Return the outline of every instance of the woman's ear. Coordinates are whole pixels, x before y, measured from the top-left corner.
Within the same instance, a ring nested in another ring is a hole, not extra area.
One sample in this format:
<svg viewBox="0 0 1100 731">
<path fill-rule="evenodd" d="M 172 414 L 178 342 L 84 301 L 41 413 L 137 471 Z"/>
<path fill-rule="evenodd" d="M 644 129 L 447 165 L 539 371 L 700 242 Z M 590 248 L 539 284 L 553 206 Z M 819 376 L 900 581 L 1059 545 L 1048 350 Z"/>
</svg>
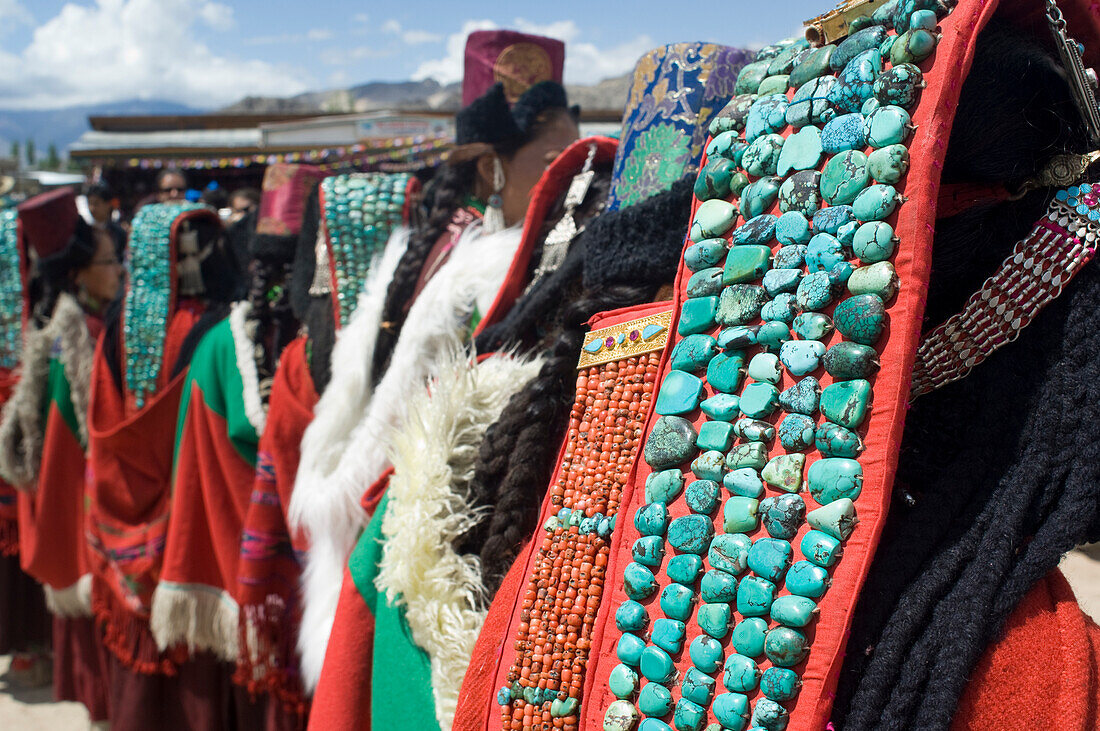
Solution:
<svg viewBox="0 0 1100 731">
<path fill-rule="evenodd" d="M 495 153 L 490 152 L 480 156 L 476 162 L 477 176 L 476 195 L 483 200 L 487 199 L 494 191 L 494 162 L 496 158 Z"/>
</svg>

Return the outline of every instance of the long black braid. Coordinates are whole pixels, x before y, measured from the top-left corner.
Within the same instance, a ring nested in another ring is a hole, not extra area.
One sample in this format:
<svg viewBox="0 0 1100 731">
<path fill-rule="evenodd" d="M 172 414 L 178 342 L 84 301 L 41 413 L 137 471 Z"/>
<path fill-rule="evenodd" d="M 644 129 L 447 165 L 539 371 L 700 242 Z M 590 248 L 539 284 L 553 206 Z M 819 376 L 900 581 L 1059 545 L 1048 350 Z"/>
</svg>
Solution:
<svg viewBox="0 0 1100 731">
<path fill-rule="evenodd" d="M 1100 537 L 1100 360 L 1100 273 L 1091 265 L 1024 331 L 1017 342 L 992 356 L 968 377 L 917 399 L 907 417 L 894 496 L 878 551 L 857 605 L 834 707 L 834 721 L 839 729 L 948 729 L 972 669 L 1026 593 L 1075 545 Z M 945 164 L 944 181 L 1017 182 L 1034 173 L 1052 153 L 1080 149 L 1084 142 L 1064 78 L 1049 54 L 1035 42 L 1004 26 L 992 25 L 981 35 L 972 72 L 965 83 Z M 1044 211 L 1050 190 L 1017 201 L 960 214 L 937 224 L 926 325 L 934 325 L 957 310 Z"/>
</svg>

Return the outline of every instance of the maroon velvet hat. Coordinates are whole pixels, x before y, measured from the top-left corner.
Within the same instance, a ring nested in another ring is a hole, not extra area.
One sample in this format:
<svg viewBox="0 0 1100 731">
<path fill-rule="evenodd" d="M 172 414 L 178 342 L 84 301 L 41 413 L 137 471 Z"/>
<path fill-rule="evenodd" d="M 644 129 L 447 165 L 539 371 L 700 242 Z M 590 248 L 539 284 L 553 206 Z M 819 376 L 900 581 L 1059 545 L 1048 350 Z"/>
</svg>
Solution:
<svg viewBox="0 0 1100 731">
<path fill-rule="evenodd" d="M 508 30 L 474 31 L 467 37 L 463 85 L 462 104 L 465 107 L 484 94 L 497 82 L 502 83 L 509 104 L 514 103 L 529 87 L 546 80 L 561 82 L 565 52 L 564 43 L 555 39 Z"/>
<path fill-rule="evenodd" d="M 62 251 L 75 233 L 79 218 L 74 189 L 67 187 L 34 196 L 21 204 L 17 208 L 22 233 L 27 243 L 39 258 L 43 259 Z"/>
<path fill-rule="evenodd" d="M 308 198 L 323 176 L 322 170 L 314 166 L 298 164 L 277 163 L 268 166 L 265 172 L 262 187 L 262 193 L 256 230 L 258 234 L 289 236 L 296 236 L 299 232 Z"/>
</svg>

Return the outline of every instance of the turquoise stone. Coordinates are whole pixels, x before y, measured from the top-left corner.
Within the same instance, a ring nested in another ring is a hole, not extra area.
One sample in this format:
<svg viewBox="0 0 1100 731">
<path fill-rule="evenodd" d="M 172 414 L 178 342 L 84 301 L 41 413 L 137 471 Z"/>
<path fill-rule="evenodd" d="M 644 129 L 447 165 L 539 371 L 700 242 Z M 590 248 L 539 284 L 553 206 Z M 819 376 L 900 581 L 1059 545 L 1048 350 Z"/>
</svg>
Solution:
<svg viewBox="0 0 1100 731">
<path fill-rule="evenodd" d="M 604 345 L 604 341 L 601 339 L 597 339 L 585 345 L 584 348 L 585 351 L 591 353 L 596 353 L 600 351 Z"/>
<path fill-rule="evenodd" d="M 722 481 L 725 470 L 724 460 L 722 452 L 714 451 L 708 451 L 703 453 L 691 463 L 691 470 L 697 477 L 709 480 Z"/>
<path fill-rule="evenodd" d="M 779 243 L 788 246 L 805 244 L 811 236 L 809 222 L 805 216 L 795 211 L 782 214 L 776 221 L 774 234 Z M 795 269 L 801 266 L 801 261 L 787 267 Z M 788 252 L 787 259 L 792 252 Z M 774 265 L 779 268 L 778 264 Z"/>
<path fill-rule="evenodd" d="M 778 431 L 780 442 L 786 450 L 793 452 L 799 452 L 807 449 L 814 444 L 815 426 L 814 419 L 804 415 L 795 413 L 786 415 L 779 424 Z"/>
<path fill-rule="evenodd" d="M 769 460 L 761 472 L 761 475 L 766 482 L 773 487 L 788 492 L 797 492 L 801 487 L 801 481 L 805 455 L 800 453 L 779 455 Z"/>
<path fill-rule="evenodd" d="M 715 319 L 719 300 L 718 296 L 711 296 L 683 300 L 677 331 L 681 335 L 687 335 L 705 332 L 714 327 L 716 323 Z"/>
<path fill-rule="evenodd" d="M 710 133 L 716 140 L 721 135 L 728 132 L 742 130 L 749 110 L 757 97 L 753 94 L 741 94 L 732 98 L 711 122 L 709 128 Z M 708 157 L 714 154 L 708 145 L 707 153 Z"/>
<path fill-rule="evenodd" d="M 920 10 L 931 10 L 946 14 L 947 8 L 937 0 L 898 0 L 893 5 L 890 15 L 890 19 L 893 25 L 899 33 L 911 27 L 911 19 L 913 14 Z"/>
<path fill-rule="evenodd" d="M 748 384 L 742 391 L 740 403 L 741 413 L 753 419 L 761 419 L 766 418 L 772 414 L 778 405 L 778 390 L 774 385 L 764 382 Z"/>
<path fill-rule="evenodd" d="M 831 384 L 823 390 L 820 398 L 819 407 L 826 419 L 850 429 L 856 429 L 866 418 L 872 395 L 872 390 L 869 382 L 863 379 L 854 379 Z"/>
<path fill-rule="evenodd" d="M 842 246 L 836 237 L 827 233 L 818 233 L 812 237 L 807 247 L 806 256 L 806 265 L 809 272 L 823 271 L 828 272 L 837 264 L 846 260 L 846 256 Z"/>
<path fill-rule="evenodd" d="M 829 270 L 828 274 L 835 291 L 842 291 L 845 285 L 853 272 L 855 267 L 851 263 L 844 261 L 836 264 Z"/>
<path fill-rule="evenodd" d="M 672 583 L 665 587 L 660 596 L 660 606 L 665 615 L 671 618 L 686 622 L 690 617 L 695 599 L 694 592 L 687 586 L 676 583 Z"/>
<path fill-rule="evenodd" d="M 764 135 L 781 131 L 786 124 L 785 116 L 788 103 L 785 93 L 774 93 L 766 95 L 762 94 L 753 104 L 748 113 L 745 126 L 745 140 L 751 144 L 755 140 Z M 748 166 L 743 159 L 742 165 L 748 171 Z"/>
<path fill-rule="evenodd" d="M 842 553 L 842 547 L 839 540 L 823 532 L 816 530 L 811 530 L 803 536 L 800 545 L 801 554 L 815 564 L 824 568 L 832 566 L 840 557 Z"/>
<path fill-rule="evenodd" d="M 789 76 L 785 75 L 774 75 L 768 77 L 762 82 L 758 92 L 762 96 L 769 95 L 773 95 L 777 93 L 784 93 L 788 86 L 789 80 Z"/>
<path fill-rule="evenodd" d="M 830 91 L 827 101 L 840 113 L 859 111 L 865 100 L 872 97 L 874 81 L 882 70 L 882 60 L 877 47 L 859 53 L 849 61 L 837 77 L 837 83 Z"/>
<path fill-rule="evenodd" d="M 872 347 L 848 341 L 843 341 L 835 344 L 829 348 L 823 359 L 823 364 L 827 372 L 838 380 L 869 377 L 879 370 L 880 364 L 877 353 Z"/>
<path fill-rule="evenodd" d="M 703 386 L 702 380 L 695 376 L 679 370 L 673 370 L 666 374 L 657 396 L 655 408 L 656 414 L 667 415 L 684 414 L 692 411 L 698 406 Z"/>
<path fill-rule="evenodd" d="M 812 312 L 799 314 L 792 323 L 795 333 L 800 337 L 807 340 L 820 340 L 828 336 L 833 331 L 833 324 L 829 317 L 820 313 Z"/>
<path fill-rule="evenodd" d="M 850 340 L 867 345 L 874 345 L 881 335 L 886 323 L 885 305 L 877 294 L 860 294 L 843 301 L 834 310 L 833 321 L 838 331 Z"/>
<path fill-rule="evenodd" d="M 902 107 L 891 105 L 880 107 L 872 112 L 867 117 L 864 124 L 864 129 L 867 139 L 867 143 L 872 147 L 877 149 L 890 145 L 902 143 L 908 136 L 911 129 L 911 122 L 909 114 Z"/>
<path fill-rule="evenodd" d="M 731 634 L 731 645 L 737 653 L 751 658 L 755 658 L 763 655 L 766 641 L 766 633 L 768 629 L 767 621 L 759 617 L 752 617 L 741 620 L 734 628 Z"/>
<path fill-rule="evenodd" d="M 723 421 L 707 421 L 700 427 L 697 445 L 700 449 L 709 450 L 728 451 L 733 440 L 733 424 Z"/>
<path fill-rule="evenodd" d="M 638 708 L 643 714 L 655 718 L 666 716 L 672 709 L 673 705 L 672 695 L 669 689 L 657 682 L 650 682 L 641 688 L 638 698 Z"/>
<path fill-rule="evenodd" d="M 815 170 L 804 170 L 793 174 L 782 183 L 778 193 L 779 209 L 783 212 L 798 212 L 806 216 L 811 216 L 821 207 L 821 199 L 820 186 L 821 174 Z"/>
<path fill-rule="evenodd" d="M 751 498 L 757 498 L 761 496 L 764 490 L 763 483 L 757 471 L 752 468 L 742 468 L 728 473 L 723 477 L 723 486 L 733 495 Z"/>
<path fill-rule="evenodd" d="M 737 612 L 744 617 L 760 617 L 768 615 L 771 604 L 774 599 L 776 588 L 774 584 L 766 579 L 751 575 L 743 578 L 738 591 L 736 604 Z"/>
<path fill-rule="evenodd" d="M 652 502 L 642 506 L 634 515 L 634 525 L 640 535 L 657 537 L 663 536 L 669 521 L 668 511 L 664 502 Z"/>
<path fill-rule="evenodd" d="M 837 45 L 831 44 L 814 49 L 797 63 L 791 70 L 789 82 L 792 88 L 798 87 L 810 80 L 822 76 L 831 68 L 830 62 Z"/>
<path fill-rule="evenodd" d="M 711 710 L 724 729 L 731 731 L 743 731 L 749 718 L 749 701 L 745 695 L 735 692 L 719 694 L 714 700 Z"/>
<path fill-rule="evenodd" d="M 662 721 L 658 718 L 652 717 L 644 718 L 638 726 L 637 731 L 672 731 L 672 727 Z"/>
<path fill-rule="evenodd" d="M 657 420 L 645 444 L 644 457 L 647 463 L 656 470 L 675 467 L 687 462 L 695 453 L 695 442 L 698 434 L 689 420 L 677 416 L 665 416 Z"/>
<path fill-rule="evenodd" d="M 742 350 L 752 345 L 757 344 L 757 335 L 760 328 L 755 325 L 741 325 L 723 329 L 719 334 L 717 340 L 719 347 L 726 351 L 735 351 Z"/>
<path fill-rule="evenodd" d="M 701 731 L 706 718 L 706 713 L 705 709 L 689 700 L 681 698 L 677 703 L 674 713 L 673 725 L 677 731 Z"/>
<path fill-rule="evenodd" d="M 696 614 L 696 620 L 702 630 L 709 635 L 718 639 L 723 638 L 729 630 L 731 617 L 731 609 L 729 603 L 723 603 L 702 604 Z"/>
<path fill-rule="evenodd" d="M 670 558 L 665 571 L 671 580 L 678 583 L 688 585 L 693 583 L 697 578 L 703 567 L 701 556 L 693 554 L 681 554 Z"/>
<path fill-rule="evenodd" d="M 681 469 L 667 469 L 651 473 L 646 479 L 645 486 L 645 495 L 647 503 L 668 503 L 673 501 L 682 491 L 684 484 L 684 477 Z M 661 529 L 661 534 L 667 526 L 667 518 Z"/>
<path fill-rule="evenodd" d="M 767 657 L 774 665 L 782 667 L 792 667 L 803 661 L 809 652 L 809 643 L 802 633 L 792 628 L 781 626 L 769 630 L 765 638 L 764 651 Z"/>
<path fill-rule="evenodd" d="M 759 353 L 750 360 L 747 372 L 750 377 L 757 381 L 765 382 L 774 384 L 779 382 L 782 376 L 782 371 L 779 358 L 775 355 L 770 353 Z"/>
<path fill-rule="evenodd" d="M 666 618 L 659 618 L 654 621 L 651 639 L 653 643 L 670 654 L 675 654 L 682 650 L 685 634 L 685 625 L 682 621 Z"/>
<path fill-rule="evenodd" d="M 705 553 L 714 534 L 714 527 L 709 518 L 702 515 L 687 515 L 675 519 L 671 522 L 667 530 L 668 543 L 681 552 L 699 554 Z"/>
<path fill-rule="evenodd" d="M 756 529 L 759 520 L 758 513 L 759 501 L 755 499 L 741 496 L 733 496 L 726 500 L 723 509 L 724 530 L 728 533 L 746 533 Z"/>
<path fill-rule="evenodd" d="M 665 551 L 663 536 L 642 536 L 635 541 L 632 547 L 632 556 L 635 561 L 646 566 L 653 568 L 659 567 L 663 560 Z"/>
<path fill-rule="evenodd" d="M 628 597 L 636 601 L 640 601 L 650 596 L 657 589 L 657 582 L 652 571 L 642 564 L 631 562 L 624 570 L 624 589 Z"/>
<path fill-rule="evenodd" d="M 863 223 L 855 232 L 852 243 L 853 253 L 865 264 L 871 264 L 888 260 L 893 254 L 898 240 L 891 225 L 881 221 Z"/>
<path fill-rule="evenodd" d="M 772 667 L 765 671 L 760 680 L 761 692 L 765 697 L 774 701 L 787 701 L 792 700 L 797 696 L 802 684 L 799 676 L 795 671 L 781 667 Z"/>
<path fill-rule="evenodd" d="M 749 552 L 748 565 L 760 578 L 765 579 L 772 583 L 779 583 L 792 561 L 793 550 L 789 541 L 767 537 L 763 537 L 756 540 Z"/>
<path fill-rule="evenodd" d="M 721 485 L 715 480 L 696 480 L 688 484 L 685 493 L 685 501 L 691 511 L 708 516 L 716 509 Z"/>
<path fill-rule="evenodd" d="M 732 248 L 726 258 L 722 282 L 727 285 L 750 282 L 760 279 L 768 269 L 771 256 L 771 251 L 769 247 L 764 245 L 743 245 Z"/>
<path fill-rule="evenodd" d="M 759 315 L 760 310 L 767 300 L 767 293 L 761 286 L 748 284 L 734 284 L 723 289 L 721 295 L 716 318 L 719 324 L 727 326 L 745 324 L 755 319 Z"/>
<path fill-rule="evenodd" d="M 884 60 L 889 58 L 889 55 L 893 45 L 897 37 L 896 35 L 891 35 L 886 38 L 879 48 L 879 51 Z M 877 99 L 872 99 L 877 102 Z"/>
<path fill-rule="evenodd" d="M 811 416 L 816 412 L 818 406 L 820 394 L 820 384 L 816 378 L 808 376 L 789 388 L 780 393 L 779 402 L 783 409 L 790 413 L 796 413 Z"/>
<path fill-rule="evenodd" d="M 853 294 L 876 294 L 884 301 L 890 301 L 896 294 L 900 286 L 900 281 L 892 263 L 885 261 L 858 268 L 853 273 L 848 282 L 848 290 Z"/>
<path fill-rule="evenodd" d="M 721 237 L 729 231 L 736 219 L 737 211 L 731 204 L 723 200 L 708 200 L 701 203 L 697 209 L 691 229 L 691 240 L 697 242 L 708 238 Z"/>
<path fill-rule="evenodd" d="M 879 183 L 894 184 L 900 181 L 908 170 L 910 161 L 909 153 L 906 145 L 896 144 L 882 147 L 873 151 L 868 158 L 869 170 L 872 177 Z"/>
<path fill-rule="evenodd" d="M 713 638 L 707 635 L 699 635 L 689 644 L 689 655 L 695 667 L 705 673 L 713 673 L 722 665 L 723 653 L 721 644 Z"/>
<path fill-rule="evenodd" d="M 706 375 L 706 380 L 711 387 L 722 392 L 726 395 L 730 395 L 737 390 L 740 383 L 744 364 L 744 356 L 738 352 L 731 353 L 720 353 L 713 358 L 708 365 Z"/>
<path fill-rule="evenodd" d="M 797 45 L 790 45 L 773 58 L 769 67 L 769 75 L 789 75 L 794 65 L 795 59 L 804 50 Z"/>
<path fill-rule="evenodd" d="M 864 448 L 861 438 L 854 432 L 831 422 L 824 422 L 815 430 L 815 446 L 825 457 L 840 457 L 853 458 L 861 454 Z"/>
<path fill-rule="evenodd" d="M 931 10 L 925 9 L 914 11 L 910 17 L 909 23 L 909 29 L 915 29 L 922 28 L 929 31 L 935 31 L 938 21 L 935 12 Z"/>
<path fill-rule="evenodd" d="M 705 239 L 686 248 L 684 254 L 684 263 L 691 271 L 695 272 L 703 269 L 720 265 L 725 258 L 728 248 L 725 240 L 721 238 Z"/>
<path fill-rule="evenodd" d="M 802 560 L 794 563 L 788 571 L 785 580 L 785 587 L 793 594 L 817 599 L 824 595 L 830 583 L 829 574 L 824 568 L 808 560 Z"/>
<path fill-rule="evenodd" d="M 727 658 L 724 665 L 723 684 L 730 691 L 745 693 L 755 690 L 761 676 L 761 671 L 754 660 L 741 654 L 734 653 Z"/>
<path fill-rule="evenodd" d="M 823 233 L 836 236 L 840 228 L 854 220 L 854 215 L 850 206 L 841 205 L 827 207 L 814 214 L 813 221 L 813 228 L 816 233 Z"/>
<path fill-rule="evenodd" d="M 909 63 L 904 63 L 893 67 L 883 72 L 875 82 L 874 87 L 875 98 L 883 105 L 891 105 L 906 109 L 914 105 L 919 97 L 920 91 L 923 85 L 922 73 L 918 67 Z"/>
<path fill-rule="evenodd" d="M 745 151 L 741 161 L 746 172 L 750 175 L 757 177 L 776 175 L 778 162 L 785 138 L 777 134 L 765 134 L 753 140 Z"/>
<path fill-rule="evenodd" d="M 799 305 L 804 310 L 820 310 L 827 306 L 833 298 L 833 285 L 827 272 L 813 272 L 802 278 L 796 291 L 796 298 Z"/>
<path fill-rule="evenodd" d="M 757 335 L 758 344 L 762 346 L 767 350 L 772 351 L 778 350 L 784 342 L 790 340 L 791 336 L 790 328 L 787 323 L 781 320 L 770 320 L 761 325 Z M 789 297 L 786 293 L 778 296 L 783 299 L 785 303 Z"/>
<path fill-rule="evenodd" d="M 870 173 L 867 155 L 858 150 L 846 150 L 835 155 L 826 163 L 821 172 L 821 195 L 831 205 L 836 205 L 853 203 L 870 182 Z"/>
<path fill-rule="evenodd" d="M 700 173 L 695 183 L 693 192 L 700 201 L 725 198 L 730 195 L 730 183 L 733 176 L 737 171 L 736 167 L 733 162 L 722 157 L 716 157 L 709 160 L 707 164 Z"/>
<path fill-rule="evenodd" d="M 849 498 L 841 498 L 807 513 L 807 521 L 813 528 L 842 541 L 847 539 L 858 523 L 854 503 Z"/>
<path fill-rule="evenodd" d="M 723 271 L 721 267 L 711 267 L 694 273 L 689 278 L 686 287 L 686 293 L 689 298 L 715 296 L 721 292 Z"/>
<path fill-rule="evenodd" d="M 734 87 L 734 93 L 739 95 L 744 94 L 755 94 L 759 88 L 761 82 L 766 78 L 770 61 L 759 61 L 745 65 L 741 70 Z"/>
<path fill-rule="evenodd" d="M 666 651 L 654 645 L 645 647 L 640 657 L 639 668 L 643 677 L 656 683 L 664 683 L 671 679 L 675 669 L 673 661 Z"/>
<path fill-rule="evenodd" d="M 865 28 L 850 35 L 839 44 L 836 51 L 831 57 L 830 68 L 834 71 L 841 71 L 854 58 L 859 54 L 870 49 L 877 49 L 886 38 L 887 30 L 883 25 L 876 24 Z"/>
<path fill-rule="evenodd" d="M 604 716 L 603 731 L 632 731 L 639 718 L 638 709 L 629 700 L 616 700 L 609 705 Z"/>
<path fill-rule="evenodd" d="M 821 137 L 823 152 L 831 155 L 849 150 L 862 149 L 866 144 L 866 136 L 864 130 L 864 119 L 862 113 L 855 112 L 838 116 L 829 121 L 822 130 Z"/>
<path fill-rule="evenodd" d="M 772 538 L 789 540 L 794 537 L 805 518 L 806 508 L 804 500 L 798 494 L 786 494 L 767 498 L 760 502 L 760 515 L 762 524 Z"/>
<path fill-rule="evenodd" d="M 770 422 L 746 418 L 742 418 L 733 423 L 735 434 L 739 437 L 747 441 L 758 442 L 769 442 L 773 440 L 776 433 L 775 428 Z"/>
<path fill-rule="evenodd" d="M 835 114 L 828 102 L 829 95 L 837 85 L 836 79 L 831 76 L 823 76 L 806 81 L 798 86 L 786 111 L 786 122 L 796 128 L 811 124 L 818 124 L 827 122 Z"/>
<path fill-rule="evenodd" d="M 649 620 L 647 612 L 644 606 L 633 600 L 627 600 L 620 605 L 615 614 L 616 627 L 622 632 L 642 632 L 648 625 Z"/>
<path fill-rule="evenodd" d="M 685 337 L 676 344 L 671 355 L 671 365 L 674 370 L 693 371 L 704 369 L 712 357 L 718 353 L 718 344 L 713 336 L 702 334 L 693 334 Z"/>
<path fill-rule="evenodd" d="M 757 469 L 762 469 L 767 462 L 767 449 L 766 444 L 755 442 L 735 446 L 727 455 L 726 464 L 728 468 L 734 470 L 746 467 Z"/>
<path fill-rule="evenodd" d="M 813 126 L 806 126 L 790 136 L 782 143 L 782 149 L 779 156 L 776 173 L 783 178 L 794 171 L 814 169 L 818 166 L 823 152 L 822 131 Z"/>
<path fill-rule="evenodd" d="M 785 731 L 789 718 L 789 713 L 783 706 L 765 697 L 758 699 L 754 706 L 751 720 L 752 726 L 768 731 Z"/>
<path fill-rule="evenodd" d="M 720 602 L 731 602 L 735 600 L 737 589 L 737 579 L 729 573 L 716 569 L 714 569 L 705 573 L 700 583 L 700 594 L 703 602 L 711 603 Z"/>
<path fill-rule="evenodd" d="M 812 599 L 795 595 L 787 595 L 776 598 L 771 607 L 771 616 L 773 620 L 789 627 L 803 627 L 810 623 L 817 609 L 816 604 Z"/>
<path fill-rule="evenodd" d="M 747 565 L 747 555 L 751 545 L 751 540 L 741 532 L 716 535 L 712 540 L 707 558 L 712 567 L 736 575 L 744 571 Z"/>
<path fill-rule="evenodd" d="M 852 202 L 853 209 L 857 217 L 864 221 L 881 220 L 891 215 L 902 200 L 893 186 L 882 184 L 875 184 L 862 189 Z"/>
<path fill-rule="evenodd" d="M 764 273 L 762 283 L 766 291 L 770 296 L 774 297 L 782 293 L 791 293 L 795 291 L 800 280 L 803 275 L 802 270 L 795 268 L 788 269 L 772 269 Z"/>
<path fill-rule="evenodd" d="M 639 677 L 636 671 L 624 664 L 619 664 L 612 671 L 609 677 L 608 684 L 609 688 L 616 697 L 620 699 L 628 699 L 632 698 L 638 687 Z"/>
<path fill-rule="evenodd" d="M 639 664 L 641 655 L 646 646 L 645 641 L 633 634 L 629 633 L 623 633 L 618 640 L 616 648 L 616 656 L 623 663 L 627 665 L 636 666 Z"/>
<path fill-rule="evenodd" d="M 714 693 L 715 683 L 714 679 L 694 668 L 689 668 L 685 674 L 681 683 L 681 697 L 691 702 L 703 706 L 709 704 Z M 704 608 L 700 607 L 700 616 Z"/>
<path fill-rule="evenodd" d="M 761 309 L 760 317 L 767 321 L 781 322 L 785 325 L 789 325 L 798 313 L 798 307 L 793 293 L 781 293 L 765 304 Z M 789 330 L 783 330 L 784 339 L 789 337 Z M 778 343 L 781 345 L 785 340 Z"/>
<path fill-rule="evenodd" d="M 641 335 L 643 341 L 647 341 L 666 331 L 668 329 L 661 325 L 653 324 L 644 326 Z"/>
<path fill-rule="evenodd" d="M 906 30 L 898 36 L 891 48 L 890 55 L 890 61 L 895 66 L 907 63 L 919 63 L 933 53 L 937 42 L 936 35 L 922 28 Z"/>
<path fill-rule="evenodd" d="M 739 404 L 740 400 L 738 396 L 724 393 L 719 393 L 701 402 L 700 408 L 710 419 L 729 422 L 736 418 L 740 412 Z"/>
<path fill-rule="evenodd" d="M 777 199 L 781 182 L 780 178 L 772 177 L 765 177 L 751 183 L 742 190 L 739 205 L 740 214 L 746 219 L 750 219 L 767 212 Z"/>
<path fill-rule="evenodd" d="M 837 238 L 846 248 L 850 249 L 856 231 L 862 222 L 852 220 L 838 228 L 836 234 Z M 850 206 L 844 206 L 847 208 L 850 210 Z"/>
<path fill-rule="evenodd" d="M 774 236 L 777 217 L 772 214 L 761 214 L 749 220 L 734 230 L 730 237 L 731 244 L 736 247 L 746 244 L 768 244 Z"/>
</svg>

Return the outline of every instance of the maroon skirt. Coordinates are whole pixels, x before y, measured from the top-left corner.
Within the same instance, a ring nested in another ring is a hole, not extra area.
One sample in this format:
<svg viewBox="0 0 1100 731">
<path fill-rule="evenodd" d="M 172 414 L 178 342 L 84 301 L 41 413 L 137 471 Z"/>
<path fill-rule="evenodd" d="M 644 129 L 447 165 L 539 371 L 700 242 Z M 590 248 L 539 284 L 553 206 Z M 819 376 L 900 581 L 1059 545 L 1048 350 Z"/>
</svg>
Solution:
<svg viewBox="0 0 1100 731">
<path fill-rule="evenodd" d="M 0 557 L 0 654 L 6 654 L 48 649 L 51 641 L 51 626 L 50 615 L 46 608 L 43 590 L 35 581 L 21 570 L 18 556 Z"/>
<path fill-rule="evenodd" d="M 110 718 L 107 652 L 102 642 L 102 638 L 93 618 L 67 618 L 55 617 L 53 621 L 54 660 L 53 665 L 54 696 L 56 700 L 78 702 L 85 706 L 92 722 L 104 721 Z"/>
</svg>

